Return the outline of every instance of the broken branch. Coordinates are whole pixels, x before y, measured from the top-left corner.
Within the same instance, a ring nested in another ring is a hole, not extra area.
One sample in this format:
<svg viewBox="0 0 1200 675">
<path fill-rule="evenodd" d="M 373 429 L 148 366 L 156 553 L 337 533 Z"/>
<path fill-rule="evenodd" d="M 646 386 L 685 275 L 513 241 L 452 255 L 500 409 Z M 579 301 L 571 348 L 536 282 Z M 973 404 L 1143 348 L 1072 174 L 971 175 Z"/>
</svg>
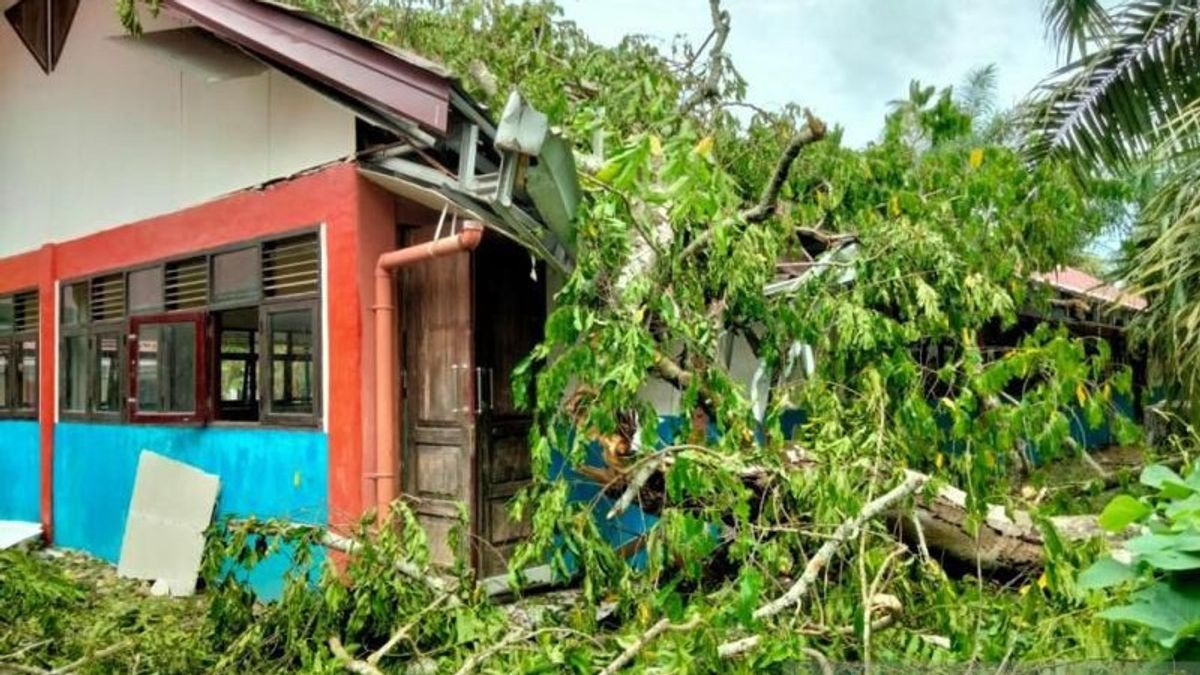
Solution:
<svg viewBox="0 0 1200 675">
<path fill-rule="evenodd" d="M 664 618 L 655 623 L 630 645 L 615 659 L 611 662 L 601 671 L 599 675 L 612 675 L 629 663 L 643 648 L 667 630 L 690 630 L 699 624 L 699 617 L 694 617 L 686 623 L 676 625 L 672 623 L 669 618 Z"/>
<path fill-rule="evenodd" d="M 832 558 L 838 549 L 867 523 L 890 509 L 893 505 L 922 487 L 929 480 L 927 475 L 909 472 L 905 480 L 899 485 L 880 497 L 868 503 L 855 518 L 842 523 L 809 561 L 801 577 L 780 597 L 758 608 L 753 615 L 753 619 L 760 620 L 773 616 L 797 603 L 805 596 L 821 570 Z"/>
<path fill-rule="evenodd" d="M 762 222 L 775 213 L 779 193 L 790 171 L 792 164 L 803 148 L 824 138 L 827 130 L 824 122 L 805 109 L 806 125 L 792 137 L 778 161 L 770 179 L 765 186 L 757 204 L 741 214 L 750 223 Z"/>
</svg>

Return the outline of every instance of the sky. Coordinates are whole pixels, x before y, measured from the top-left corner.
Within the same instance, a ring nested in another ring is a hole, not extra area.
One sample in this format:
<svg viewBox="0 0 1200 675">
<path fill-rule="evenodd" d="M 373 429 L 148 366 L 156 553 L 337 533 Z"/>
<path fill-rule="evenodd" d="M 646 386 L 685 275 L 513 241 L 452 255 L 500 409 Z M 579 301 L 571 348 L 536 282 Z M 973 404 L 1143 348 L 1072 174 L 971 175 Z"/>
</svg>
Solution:
<svg viewBox="0 0 1200 675">
<path fill-rule="evenodd" d="M 725 0 L 723 6 L 731 13 L 732 29 L 726 48 L 748 85 L 747 100 L 773 110 L 793 101 L 804 105 L 828 122 L 844 126 L 846 143 L 858 146 L 877 138 L 889 100 L 906 97 L 910 80 L 941 86 L 959 84 L 971 69 L 993 63 L 997 65 L 997 105 L 1008 106 L 1022 98 L 1056 67 L 1055 50 L 1046 40 L 1040 15 L 1042 0 Z M 641 33 L 662 41 L 667 48 L 675 34 L 683 34 L 698 45 L 712 29 L 707 0 L 560 0 L 567 18 L 576 21 L 595 41 L 612 46 L 628 33 Z"/>
</svg>

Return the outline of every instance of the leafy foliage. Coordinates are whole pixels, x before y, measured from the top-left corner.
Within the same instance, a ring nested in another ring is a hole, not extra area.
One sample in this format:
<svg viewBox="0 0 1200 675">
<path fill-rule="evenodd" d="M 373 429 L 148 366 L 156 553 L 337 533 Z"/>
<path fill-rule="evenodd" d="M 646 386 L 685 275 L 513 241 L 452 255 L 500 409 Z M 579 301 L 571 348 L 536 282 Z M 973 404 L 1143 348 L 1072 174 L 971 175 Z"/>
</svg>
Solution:
<svg viewBox="0 0 1200 675">
<path fill-rule="evenodd" d="M 1152 489 L 1152 493 L 1139 499 L 1127 494 L 1118 495 L 1106 508 L 1101 522 L 1111 531 L 1120 532 L 1136 524 L 1141 533 L 1125 542 L 1112 555 L 1100 559 L 1080 575 L 1080 585 L 1089 589 L 1124 587 L 1126 592 L 1119 595 L 1124 603 L 1106 609 L 1099 615 L 1109 620 L 1147 627 L 1152 638 L 1178 658 L 1191 658 L 1197 651 L 1197 628 L 1200 624 L 1200 592 L 1192 578 L 1200 566 L 1200 472 L 1193 468 L 1185 479 L 1163 465 L 1150 465 L 1141 474 L 1141 483 Z"/>
<path fill-rule="evenodd" d="M 1031 275 L 1068 263 L 1106 222 L 1119 192 L 1100 180 L 1085 197 L 1067 166 L 1052 160 L 1030 168 L 1013 148 L 981 130 L 989 111 L 957 102 L 953 90 L 915 86 L 886 119 L 881 140 L 863 149 L 844 148 L 821 120 L 796 107 L 738 117 L 746 87 L 721 47 L 733 21 L 714 1 L 711 49 L 676 42 L 667 53 L 645 38 L 631 37 L 611 49 L 595 45 L 550 2 L 506 3 L 479 0 L 397 3 L 301 0 L 298 5 L 368 36 L 442 60 L 465 77 L 471 91 L 495 107 L 513 87 L 551 117 L 583 159 L 576 268 L 560 285 L 542 342 L 518 369 L 516 394 L 536 415 L 530 440 L 536 479 L 512 507 L 531 519 L 532 534 L 513 559 L 514 580 L 526 565 L 548 561 L 560 575 L 578 580 L 583 600 L 539 628 L 515 629 L 480 594 L 459 564 L 454 611 L 424 614 L 440 595 L 396 566 L 426 571 L 422 534 L 401 508 L 392 527 L 363 527 L 343 570 L 327 563 L 316 585 L 302 565 L 278 603 L 259 606 L 238 580 L 239 568 L 288 549 L 302 561 L 320 534 L 257 524 L 224 531 L 205 571 L 213 590 L 208 633 L 220 670 L 333 669 L 376 649 L 403 626 L 412 626 L 379 666 L 397 670 L 403 660 L 472 667 L 479 658 L 498 671 L 594 670 L 631 648 L 635 666 L 680 672 L 775 668 L 810 659 L 814 649 L 832 659 L 944 662 L 1130 657 L 1140 654 L 1128 628 L 1095 621 L 1073 577 L 1086 552 L 1066 548 L 1049 528 L 1043 575 L 1010 586 L 949 577 L 935 562 L 906 555 L 887 521 L 869 521 L 842 551 L 833 551 L 812 591 L 781 613 L 760 612 L 801 578 L 829 533 L 914 468 L 963 487 L 976 524 L 991 502 L 1008 502 L 1010 480 L 1035 451 L 1041 461 L 1078 452 L 1070 437 L 1072 416 L 1114 427 L 1123 442 L 1136 440 L 1138 429 L 1115 412 L 1115 397 L 1131 394 L 1131 373 L 1113 363 L 1106 344 L 1040 321 L 1050 305 Z M 610 538 L 613 498 L 630 489 L 633 503 L 654 516 L 619 548 Z M 732 661 L 721 656 L 733 639 L 769 635 Z M 808 272 L 779 285 L 780 263 Z M 663 398 L 675 401 L 671 424 L 659 425 Z M 615 607 L 602 624 L 593 609 L 606 602 Z M 753 354 L 748 373 L 730 352 Z M 661 484 L 633 480 L 648 467 Z"/>
</svg>

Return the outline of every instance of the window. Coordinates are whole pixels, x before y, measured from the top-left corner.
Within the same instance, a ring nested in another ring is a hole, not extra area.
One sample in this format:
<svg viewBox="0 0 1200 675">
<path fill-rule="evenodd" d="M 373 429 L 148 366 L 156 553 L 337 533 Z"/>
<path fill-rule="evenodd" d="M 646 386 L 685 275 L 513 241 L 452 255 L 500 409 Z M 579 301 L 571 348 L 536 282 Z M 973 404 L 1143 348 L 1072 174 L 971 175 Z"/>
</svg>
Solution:
<svg viewBox="0 0 1200 675">
<path fill-rule="evenodd" d="M 214 390 L 216 419 L 238 421 L 257 421 L 260 416 L 259 379 L 259 314 L 257 306 L 214 313 L 213 317 L 216 351 L 215 355 L 216 364 Z"/>
<path fill-rule="evenodd" d="M 305 234 L 94 277 L 63 285 L 61 298 L 60 409 L 64 416 L 159 423 L 203 423 L 210 420 L 231 422 L 316 425 L 320 410 L 319 316 L 320 252 L 318 236 Z M 7 349 L 0 348 L 0 371 L 14 367 L 20 355 L 17 343 L 9 343 Z M 0 302 L 0 327 L 15 313 Z M 8 376 L 9 388 L 17 379 Z"/>
<path fill-rule="evenodd" d="M 192 422 L 202 421 L 205 417 L 204 393 L 206 389 L 202 365 L 204 361 L 204 329 L 205 315 L 200 312 L 180 315 L 163 315 L 151 317 L 138 317 L 131 320 L 131 341 L 129 352 L 131 381 L 130 416 L 133 421 Z"/>
<path fill-rule="evenodd" d="M 38 294 L 35 290 L 0 297 L 0 416 L 13 417 L 36 417 L 38 356 L 38 339 L 39 317 Z"/>
<path fill-rule="evenodd" d="M 270 389 L 265 412 L 268 417 L 284 422 L 291 420 L 306 421 L 315 415 L 317 391 L 315 345 L 315 308 L 310 303 L 282 305 L 268 308 L 266 312 L 266 342 L 269 348 L 266 380 Z"/>
</svg>

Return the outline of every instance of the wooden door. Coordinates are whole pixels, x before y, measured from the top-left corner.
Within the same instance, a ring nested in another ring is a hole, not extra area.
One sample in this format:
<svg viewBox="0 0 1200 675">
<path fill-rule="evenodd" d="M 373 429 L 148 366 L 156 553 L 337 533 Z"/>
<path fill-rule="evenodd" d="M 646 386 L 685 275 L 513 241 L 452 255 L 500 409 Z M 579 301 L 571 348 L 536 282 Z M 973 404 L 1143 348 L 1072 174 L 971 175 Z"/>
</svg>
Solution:
<svg viewBox="0 0 1200 675">
<path fill-rule="evenodd" d="M 427 531 L 433 563 L 451 565 L 454 555 L 450 536 L 461 507 L 470 515 L 476 511 L 474 483 L 475 437 L 471 278 L 471 260 L 469 254 L 458 254 L 415 264 L 403 270 L 399 308 L 404 335 L 403 387 L 405 440 L 401 468 L 404 491 L 412 500 L 415 512 Z M 403 237 L 405 245 L 430 241 L 436 231 L 433 226 L 405 230 Z M 464 540 L 453 544 L 466 545 Z"/>
<path fill-rule="evenodd" d="M 529 482 L 531 475 L 528 441 L 531 419 L 528 414 L 517 409 L 514 399 L 511 375 L 514 368 L 542 338 L 545 319 L 546 294 L 544 265 L 534 266 L 527 250 L 501 236 L 486 236 L 475 254 L 476 385 L 478 389 L 477 443 L 478 451 L 477 549 L 480 575 L 484 577 L 505 572 L 507 559 L 521 539 L 529 534 L 528 521 L 516 522 L 508 514 L 506 505 L 515 493 Z"/>
</svg>

